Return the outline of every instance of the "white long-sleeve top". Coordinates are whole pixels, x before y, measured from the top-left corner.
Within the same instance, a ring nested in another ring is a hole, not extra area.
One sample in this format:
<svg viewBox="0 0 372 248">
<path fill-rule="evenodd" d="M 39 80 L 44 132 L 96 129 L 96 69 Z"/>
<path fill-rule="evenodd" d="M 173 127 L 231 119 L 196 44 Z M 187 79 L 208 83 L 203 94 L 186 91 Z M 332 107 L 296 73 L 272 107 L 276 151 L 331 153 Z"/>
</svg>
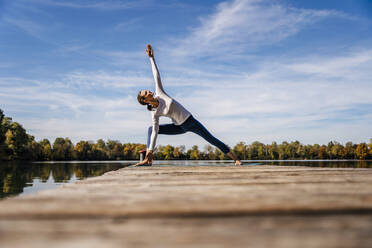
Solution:
<svg viewBox="0 0 372 248">
<path fill-rule="evenodd" d="M 159 116 L 165 116 L 171 118 L 173 123 L 176 125 L 180 125 L 192 114 L 185 109 L 182 105 L 165 93 L 162 84 L 157 66 L 154 58 L 150 57 L 152 68 L 153 75 L 155 80 L 155 97 L 159 102 L 158 107 L 153 110 L 152 113 L 153 128 L 152 130 L 150 146 L 149 145 L 148 150 L 153 150 L 155 146 L 157 137 L 159 130 Z"/>
</svg>

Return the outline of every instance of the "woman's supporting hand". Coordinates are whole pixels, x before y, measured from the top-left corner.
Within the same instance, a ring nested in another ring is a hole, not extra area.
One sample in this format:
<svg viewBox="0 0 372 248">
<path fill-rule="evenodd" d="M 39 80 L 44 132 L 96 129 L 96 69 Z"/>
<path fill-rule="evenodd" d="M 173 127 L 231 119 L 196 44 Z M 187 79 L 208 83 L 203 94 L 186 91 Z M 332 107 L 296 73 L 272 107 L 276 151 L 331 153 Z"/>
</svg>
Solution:
<svg viewBox="0 0 372 248">
<path fill-rule="evenodd" d="M 146 51 L 147 55 L 151 58 L 152 57 L 154 57 L 154 53 L 152 48 L 150 44 L 148 44 L 147 47 Z"/>
<path fill-rule="evenodd" d="M 136 164 L 133 166 L 139 166 L 147 164 L 150 166 L 152 165 L 153 159 L 153 154 L 151 150 L 148 150 L 146 154 L 145 159 L 143 161 Z"/>
</svg>

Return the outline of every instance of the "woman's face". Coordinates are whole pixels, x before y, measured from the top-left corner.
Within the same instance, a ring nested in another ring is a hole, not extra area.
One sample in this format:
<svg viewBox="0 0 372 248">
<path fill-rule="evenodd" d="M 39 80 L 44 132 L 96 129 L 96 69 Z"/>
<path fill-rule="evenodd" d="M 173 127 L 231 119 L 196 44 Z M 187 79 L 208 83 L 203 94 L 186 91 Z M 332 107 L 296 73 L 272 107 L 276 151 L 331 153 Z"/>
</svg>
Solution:
<svg viewBox="0 0 372 248">
<path fill-rule="evenodd" d="M 148 90 L 143 90 L 140 92 L 140 96 L 144 97 L 144 101 L 147 102 L 150 100 L 153 100 L 154 98 L 154 96 L 152 92 Z"/>
</svg>

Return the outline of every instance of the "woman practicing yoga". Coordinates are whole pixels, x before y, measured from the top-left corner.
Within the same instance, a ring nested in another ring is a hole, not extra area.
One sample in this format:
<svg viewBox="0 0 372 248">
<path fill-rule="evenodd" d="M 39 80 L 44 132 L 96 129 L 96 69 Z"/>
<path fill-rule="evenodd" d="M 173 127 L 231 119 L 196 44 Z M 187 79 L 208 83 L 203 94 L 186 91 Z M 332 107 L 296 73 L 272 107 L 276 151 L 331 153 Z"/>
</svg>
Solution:
<svg viewBox="0 0 372 248">
<path fill-rule="evenodd" d="M 235 165 L 242 165 L 242 162 L 233 154 L 228 146 L 216 138 L 179 103 L 164 92 L 158 69 L 155 62 L 153 48 L 148 44 L 146 52 L 150 59 L 152 66 L 152 70 L 155 81 L 156 97 L 151 91 L 145 90 L 141 90 L 138 94 L 137 98 L 139 103 L 143 105 L 147 105 L 147 109 L 151 111 L 152 115 L 153 125 L 149 127 L 148 132 L 147 147 L 145 159 L 141 162 L 136 164 L 135 166 L 147 164 L 152 166 L 153 154 L 153 150 L 155 146 L 157 135 L 162 134 L 172 135 L 181 134 L 191 131 L 199 135 L 209 142 L 217 147 L 229 157 L 235 161 Z M 172 124 L 165 124 L 159 125 L 159 116 L 165 116 L 171 118 L 173 122 Z"/>
</svg>

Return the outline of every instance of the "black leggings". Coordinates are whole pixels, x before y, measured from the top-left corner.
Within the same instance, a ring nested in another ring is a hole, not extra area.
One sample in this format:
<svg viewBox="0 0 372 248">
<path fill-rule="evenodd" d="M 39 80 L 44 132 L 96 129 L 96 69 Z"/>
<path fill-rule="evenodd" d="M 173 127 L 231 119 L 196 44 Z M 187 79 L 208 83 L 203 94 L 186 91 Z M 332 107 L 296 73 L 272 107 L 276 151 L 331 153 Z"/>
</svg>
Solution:
<svg viewBox="0 0 372 248">
<path fill-rule="evenodd" d="M 228 153 L 231 149 L 225 144 L 216 138 L 198 121 L 191 115 L 185 122 L 180 125 L 170 124 L 165 124 L 159 125 L 159 130 L 158 134 L 174 135 L 186 133 L 186 132 L 190 131 L 199 135 L 202 137 L 211 144 L 212 144 L 217 147 L 224 153 Z M 151 146 L 150 145 L 152 130 L 152 126 L 150 126 L 148 130 L 148 131 L 147 147 Z"/>
</svg>

